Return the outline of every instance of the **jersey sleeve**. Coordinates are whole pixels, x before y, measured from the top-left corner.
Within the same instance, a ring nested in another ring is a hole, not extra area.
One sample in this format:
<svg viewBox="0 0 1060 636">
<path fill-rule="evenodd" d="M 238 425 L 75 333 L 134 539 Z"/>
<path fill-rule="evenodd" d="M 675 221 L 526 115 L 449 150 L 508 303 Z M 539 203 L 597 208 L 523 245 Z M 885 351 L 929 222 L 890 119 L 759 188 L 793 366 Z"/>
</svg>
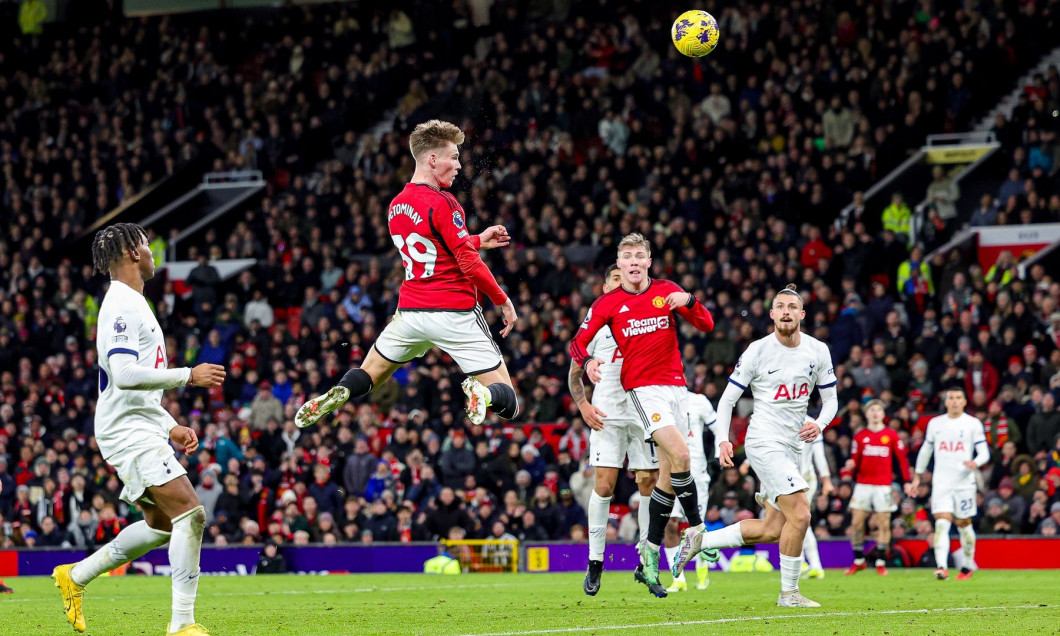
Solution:
<svg viewBox="0 0 1060 636">
<path fill-rule="evenodd" d="M 140 317 L 135 310 L 114 315 L 114 320 L 107 320 L 106 324 L 101 323 L 99 336 L 104 344 L 103 352 L 106 357 L 119 353 L 131 355 L 138 360 L 139 354 L 139 345 L 142 322 Z"/>
<path fill-rule="evenodd" d="M 729 378 L 729 382 L 743 390 L 746 390 L 754 379 L 757 372 L 757 356 L 758 350 L 757 343 L 752 343 L 737 360 L 733 371 Z"/>
<path fill-rule="evenodd" d="M 680 315 L 698 329 L 703 332 L 711 332 L 715 325 L 713 317 L 710 313 L 697 299 L 694 294 L 689 293 L 690 300 L 688 305 L 676 308 L 675 312 Z M 668 295 L 675 292 L 686 292 L 683 288 L 671 281 L 660 281 L 661 291 Z"/>
<path fill-rule="evenodd" d="M 439 197 L 444 201 L 439 201 L 438 207 L 434 209 L 429 218 L 429 223 L 434 234 L 450 251 L 454 252 L 465 243 L 471 242 L 470 236 L 466 226 L 466 221 L 464 212 L 454 196 L 446 192 L 438 192 Z"/>
<path fill-rule="evenodd" d="M 696 394 L 695 400 L 697 407 L 697 414 L 704 427 L 710 427 L 716 422 L 717 416 L 715 411 L 706 396 L 700 394 Z"/>
<path fill-rule="evenodd" d="M 585 362 L 591 357 L 588 348 L 595 336 L 604 326 L 608 324 L 609 318 L 608 304 L 605 300 L 606 296 L 598 299 L 590 308 L 585 319 L 572 340 L 569 349 L 571 359 L 577 362 L 579 366 L 584 366 Z"/>
<path fill-rule="evenodd" d="M 837 381 L 835 375 L 830 353 L 827 347 L 823 343 L 819 343 L 817 368 L 815 382 L 818 389 L 825 389 L 836 385 Z"/>
<path fill-rule="evenodd" d="M 909 461 L 905 445 L 899 436 L 895 435 L 891 442 L 893 456 L 897 458 L 900 472 L 903 482 L 909 482 L 911 478 Z"/>
<path fill-rule="evenodd" d="M 853 472 L 856 479 L 859 470 L 862 456 L 862 443 L 859 435 L 855 435 L 852 440 L 850 449 L 851 455 L 850 459 L 854 462 L 854 466 Z"/>
</svg>

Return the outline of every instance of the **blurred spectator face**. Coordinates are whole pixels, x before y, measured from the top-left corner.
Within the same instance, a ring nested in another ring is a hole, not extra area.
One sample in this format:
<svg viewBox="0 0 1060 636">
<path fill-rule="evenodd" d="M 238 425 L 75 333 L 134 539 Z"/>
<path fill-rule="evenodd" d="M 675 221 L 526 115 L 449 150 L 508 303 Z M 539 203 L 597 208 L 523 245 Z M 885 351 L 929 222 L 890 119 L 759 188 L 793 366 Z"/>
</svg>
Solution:
<svg viewBox="0 0 1060 636">
<path fill-rule="evenodd" d="M 439 495 L 439 500 L 443 505 L 448 506 L 452 504 L 455 498 L 454 491 L 450 488 L 447 487 L 442 489 Z"/>
</svg>

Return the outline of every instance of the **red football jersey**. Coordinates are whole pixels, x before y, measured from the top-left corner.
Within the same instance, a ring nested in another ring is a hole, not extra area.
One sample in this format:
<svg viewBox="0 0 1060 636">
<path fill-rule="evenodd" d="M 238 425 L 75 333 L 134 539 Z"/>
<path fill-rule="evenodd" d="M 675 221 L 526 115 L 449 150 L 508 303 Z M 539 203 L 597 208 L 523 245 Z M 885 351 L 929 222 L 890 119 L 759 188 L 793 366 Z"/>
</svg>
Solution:
<svg viewBox="0 0 1060 636">
<path fill-rule="evenodd" d="M 855 465 L 854 471 L 857 483 L 872 485 L 891 485 L 893 481 L 894 461 L 897 457 L 902 481 L 907 483 L 911 479 L 909 462 L 904 444 L 894 430 L 887 428 L 875 433 L 866 428 L 855 434 L 851 447 L 851 456 Z"/>
<path fill-rule="evenodd" d="M 405 281 L 400 288 L 398 310 L 443 310 L 466 311 L 474 308 L 478 301 L 477 289 L 460 268 L 455 256 L 456 249 L 470 240 L 462 208 L 452 195 L 424 183 L 409 183 L 391 202 L 388 213 L 388 226 L 392 239 L 399 251 L 405 270 Z"/>
<path fill-rule="evenodd" d="M 590 357 L 586 349 L 595 335 L 605 325 L 609 326 L 623 359 L 620 379 L 624 390 L 647 386 L 682 386 L 686 384 L 678 343 L 674 312 L 664 301 L 671 292 L 683 291 L 678 285 L 666 280 L 650 280 L 647 288 L 639 293 L 632 293 L 620 286 L 597 299 L 590 309 L 584 322 L 570 344 L 570 356 L 583 366 Z M 675 310 L 700 330 L 708 332 L 715 326 L 712 316 L 693 296 L 691 305 Z"/>
</svg>

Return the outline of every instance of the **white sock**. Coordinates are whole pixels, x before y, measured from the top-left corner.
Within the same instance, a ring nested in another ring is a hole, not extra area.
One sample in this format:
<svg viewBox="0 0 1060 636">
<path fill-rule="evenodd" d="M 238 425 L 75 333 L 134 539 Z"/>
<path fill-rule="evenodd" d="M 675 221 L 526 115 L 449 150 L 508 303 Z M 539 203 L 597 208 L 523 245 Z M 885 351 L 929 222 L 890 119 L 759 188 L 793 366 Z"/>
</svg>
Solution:
<svg viewBox="0 0 1060 636">
<path fill-rule="evenodd" d="M 947 569 L 948 565 L 949 548 L 950 544 L 949 533 L 951 522 L 945 519 L 937 519 L 935 522 L 935 539 L 934 550 L 937 566 L 936 568 Z"/>
<path fill-rule="evenodd" d="M 170 631 L 174 632 L 195 622 L 194 615 L 194 607 L 200 571 L 200 558 L 202 537 L 205 523 L 204 507 L 200 505 L 172 520 L 173 530 L 169 551 L 172 585 L 172 614 Z"/>
<path fill-rule="evenodd" d="M 739 547 L 744 545 L 744 541 L 739 522 L 720 529 L 703 534 L 701 546 L 703 549 Z"/>
<path fill-rule="evenodd" d="M 679 551 L 679 546 L 673 547 L 664 547 L 663 550 L 665 554 L 668 566 L 672 567 L 672 566 L 676 559 Z"/>
<path fill-rule="evenodd" d="M 782 585 L 782 592 L 798 591 L 798 584 L 801 572 L 802 560 L 801 556 L 795 557 L 781 554 L 780 558 Z"/>
<path fill-rule="evenodd" d="M 976 534 L 973 526 L 970 524 L 963 527 L 958 526 L 958 532 L 964 557 L 964 562 L 963 567 L 973 570 L 975 552 Z"/>
<path fill-rule="evenodd" d="M 164 544 L 170 540 L 170 533 L 154 529 L 147 525 L 146 521 L 141 520 L 125 528 L 112 541 L 78 563 L 72 568 L 71 577 L 76 584 L 84 586 L 102 574 L 131 561 Z"/>
<path fill-rule="evenodd" d="M 591 493 L 587 511 L 589 543 L 589 560 L 602 561 L 604 557 L 607 524 L 611 497 L 601 497 L 595 490 Z"/>
<path fill-rule="evenodd" d="M 812 530 L 808 529 L 805 536 L 803 544 L 803 553 L 810 570 L 821 570 L 823 569 L 820 557 L 816 538 Z"/>
<path fill-rule="evenodd" d="M 638 510 L 638 520 L 640 541 L 646 541 L 647 539 L 650 517 L 649 503 L 652 495 L 646 495 L 640 494 L 640 504 Z"/>
</svg>

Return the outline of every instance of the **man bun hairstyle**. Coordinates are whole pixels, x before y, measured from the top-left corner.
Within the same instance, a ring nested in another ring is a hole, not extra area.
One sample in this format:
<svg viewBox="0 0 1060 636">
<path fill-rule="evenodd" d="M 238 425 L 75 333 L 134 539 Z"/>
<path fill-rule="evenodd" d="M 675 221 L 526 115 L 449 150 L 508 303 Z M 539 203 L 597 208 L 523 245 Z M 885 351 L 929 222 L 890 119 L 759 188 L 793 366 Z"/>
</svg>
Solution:
<svg viewBox="0 0 1060 636">
<path fill-rule="evenodd" d="M 121 258 L 123 254 L 137 249 L 143 239 L 147 239 L 147 233 L 141 226 L 131 223 L 117 223 L 98 231 L 93 240 L 92 249 L 92 259 L 94 271 L 103 274 L 108 274 L 113 263 Z"/>
<path fill-rule="evenodd" d="M 418 159 L 423 153 L 443 148 L 449 141 L 458 146 L 463 143 L 465 137 L 463 132 L 455 124 L 435 119 L 418 124 L 410 134 L 409 141 L 410 149 L 413 156 Z"/>
</svg>

